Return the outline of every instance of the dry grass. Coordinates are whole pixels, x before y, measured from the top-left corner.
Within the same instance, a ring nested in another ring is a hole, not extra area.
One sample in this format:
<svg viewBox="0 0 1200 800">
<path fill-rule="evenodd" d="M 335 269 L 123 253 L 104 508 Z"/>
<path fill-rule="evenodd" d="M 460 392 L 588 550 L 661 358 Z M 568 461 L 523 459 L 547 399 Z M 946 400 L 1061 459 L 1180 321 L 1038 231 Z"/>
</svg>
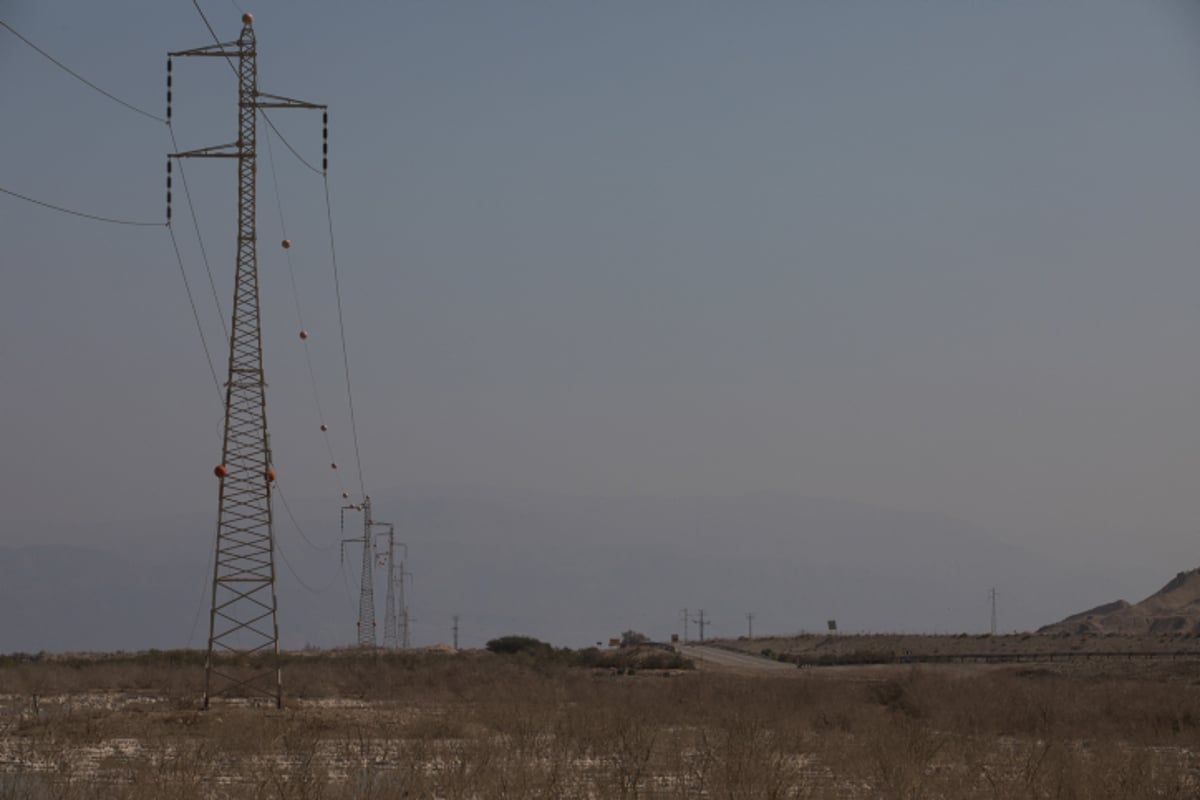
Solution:
<svg viewBox="0 0 1200 800">
<path fill-rule="evenodd" d="M 1039 633 L 930 635 L 926 634 L 810 634 L 782 637 L 742 638 L 709 642 L 718 646 L 805 664 L 822 665 L 864 663 L 900 663 L 906 660 L 969 659 L 1068 658 L 1111 657 L 1132 654 L 1135 661 L 1146 654 L 1200 658 L 1200 635 L 1189 633 L 1131 634 L 1082 632 Z"/>
<path fill-rule="evenodd" d="M 291 657 L 284 670 L 290 698 L 285 711 L 230 705 L 202 713 L 194 709 L 201 673 L 188 654 L 107 659 L 0 663 L 0 798 L 282 798 L 754 798 L 1191 798 L 1199 792 L 1200 696 L 1195 662 L 1161 666 L 1154 674 L 1115 674 L 1022 668 L 904 667 L 820 670 L 758 676 L 585 669 L 556 660 L 470 654 L 407 656 L 320 655 Z"/>
</svg>

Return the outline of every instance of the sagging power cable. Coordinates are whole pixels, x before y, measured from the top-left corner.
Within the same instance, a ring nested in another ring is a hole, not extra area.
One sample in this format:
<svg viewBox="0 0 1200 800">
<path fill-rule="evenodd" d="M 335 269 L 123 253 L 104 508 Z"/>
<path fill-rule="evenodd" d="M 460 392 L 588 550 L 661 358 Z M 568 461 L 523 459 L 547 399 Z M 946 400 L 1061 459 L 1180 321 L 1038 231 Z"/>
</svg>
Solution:
<svg viewBox="0 0 1200 800">
<path fill-rule="evenodd" d="M 130 226 L 155 227 L 164 226 L 168 223 L 114 218 L 83 212 L 54 204 L 44 201 L 7 189 L 0 187 L 0 193 L 6 194 L 29 203 L 67 214 L 106 223 Z"/>
<path fill-rule="evenodd" d="M 134 105 L 112 94 L 81 75 L 67 66 L 18 32 L 7 23 L 0 19 L 0 27 L 3 27 L 35 51 L 55 65 L 93 90 L 129 109 L 143 116 L 165 124 L 167 120 Z"/>
</svg>

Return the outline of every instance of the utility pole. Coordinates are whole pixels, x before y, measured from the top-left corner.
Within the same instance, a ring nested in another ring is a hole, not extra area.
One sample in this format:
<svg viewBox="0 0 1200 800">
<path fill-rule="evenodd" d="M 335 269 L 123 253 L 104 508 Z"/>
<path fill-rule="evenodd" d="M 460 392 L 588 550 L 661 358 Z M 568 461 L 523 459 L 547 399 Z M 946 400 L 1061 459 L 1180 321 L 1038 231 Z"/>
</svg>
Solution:
<svg viewBox="0 0 1200 800">
<path fill-rule="evenodd" d="M 359 511 L 363 512 L 363 536 L 341 540 L 341 556 L 344 563 L 345 544 L 362 543 L 362 562 L 360 582 L 360 593 L 357 626 L 357 646 L 365 648 L 374 648 L 376 644 L 375 631 L 376 625 L 374 601 L 372 531 L 373 527 L 383 526 L 392 527 L 389 523 L 375 521 L 372 517 L 370 496 L 366 496 L 361 504 L 351 504 L 341 507 L 341 521 L 343 530 L 346 510 Z"/>
<path fill-rule="evenodd" d="M 452 636 L 453 646 L 455 650 L 459 650 L 459 615 L 455 614 L 452 618 L 453 622 L 452 629 Z"/>
<path fill-rule="evenodd" d="M 689 639 L 689 624 L 690 620 L 689 613 L 689 609 L 683 608 L 680 613 L 683 625 L 683 639 L 684 643 L 687 643 Z"/>
<path fill-rule="evenodd" d="M 235 286 L 230 335 L 221 463 L 213 470 L 219 481 L 219 504 L 203 706 L 208 709 L 213 696 L 250 693 L 273 698 L 276 706 L 282 708 L 282 683 L 280 666 L 271 487 L 275 478 L 267 429 L 256 247 L 256 121 L 260 108 L 325 109 L 319 105 L 261 93 L 257 87 L 256 44 L 252 14 L 243 14 L 241 34 L 237 40 L 167 54 L 167 120 L 171 119 L 172 58 L 197 56 L 225 58 L 238 77 L 238 134 L 235 143 L 170 154 L 172 158 L 237 158 L 238 201 Z M 171 214 L 169 189 L 167 219 Z M 168 188 L 171 165 L 168 161 Z"/>
<path fill-rule="evenodd" d="M 699 640 L 702 644 L 705 639 L 705 633 L 706 619 L 704 610 L 702 608 L 698 613 Z"/>
<path fill-rule="evenodd" d="M 992 587 L 989 592 L 990 596 L 991 610 L 990 630 L 993 637 L 997 632 L 997 607 L 996 603 L 997 595 L 995 587 Z"/>
<path fill-rule="evenodd" d="M 753 620 L 755 616 L 753 612 L 748 612 L 746 616 L 748 624 L 748 638 L 753 639 Z"/>
</svg>

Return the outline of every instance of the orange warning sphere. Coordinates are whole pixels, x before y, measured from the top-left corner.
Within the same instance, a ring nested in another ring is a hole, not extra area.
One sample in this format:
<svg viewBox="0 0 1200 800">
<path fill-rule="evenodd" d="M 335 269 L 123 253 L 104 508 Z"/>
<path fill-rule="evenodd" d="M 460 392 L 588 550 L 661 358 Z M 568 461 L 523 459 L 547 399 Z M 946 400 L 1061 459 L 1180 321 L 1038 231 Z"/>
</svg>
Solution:
<svg viewBox="0 0 1200 800">
<path fill-rule="evenodd" d="M 227 468 L 223 465 L 219 465 L 214 468 L 214 474 L 217 478 L 222 479 L 227 476 Z"/>
<path fill-rule="evenodd" d="M 307 331 L 302 329 L 299 333 L 299 338 L 302 340 L 307 340 L 308 336 L 309 336 Z"/>
<path fill-rule="evenodd" d="M 267 473 L 267 478 L 268 482 L 275 482 L 276 478 L 276 473 L 273 469 L 269 469 Z"/>
<path fill-rule="evenodd" d="M 251 25 L 253 22 L 253 15 L 249 13 L 244 13 L 242 17 L 242 22 L 246 25 Z"/>
<path fill-rule="evenodd" d="M 342 494 L 343 499 L 348 499 L 349 497 L 349 493 L 344 491 Z"/>
<path fill-rule="evenodd" d="M 335 470 L 339 467 L 338 466 L 335 461 L 334 463 L 331 463 L 331 468 Z"/>
<path fill-rule="evenodd" d="M 289 239 L 283 239 L 281 245 L 285 249 L 290 249 L 291 243 Z"/>
<path fill-rule="evenodd" d="M 321 424 L 320 429 L 323 432 L 327 432 L 329 427 L 325 424 Z"/>
</svg>

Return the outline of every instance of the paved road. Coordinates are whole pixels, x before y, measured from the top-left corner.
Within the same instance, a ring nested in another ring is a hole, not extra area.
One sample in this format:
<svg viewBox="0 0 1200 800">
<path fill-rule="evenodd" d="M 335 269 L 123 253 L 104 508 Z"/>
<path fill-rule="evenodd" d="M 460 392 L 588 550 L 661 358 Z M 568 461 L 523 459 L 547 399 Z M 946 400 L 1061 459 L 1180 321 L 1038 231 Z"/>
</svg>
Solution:
<svg viewBox="0 0 1200 800">
<path fill-rule="evenodd" d="M 706 646 L 688 644 L 679 646 L 679 651 L 685 658 L 706 662 L 712 666 L 734 669 L 745 669 L 765 671 L 783 671 L 796 672 L 796 666 L 769 659 L 759 656 Z"/>
</svg>

